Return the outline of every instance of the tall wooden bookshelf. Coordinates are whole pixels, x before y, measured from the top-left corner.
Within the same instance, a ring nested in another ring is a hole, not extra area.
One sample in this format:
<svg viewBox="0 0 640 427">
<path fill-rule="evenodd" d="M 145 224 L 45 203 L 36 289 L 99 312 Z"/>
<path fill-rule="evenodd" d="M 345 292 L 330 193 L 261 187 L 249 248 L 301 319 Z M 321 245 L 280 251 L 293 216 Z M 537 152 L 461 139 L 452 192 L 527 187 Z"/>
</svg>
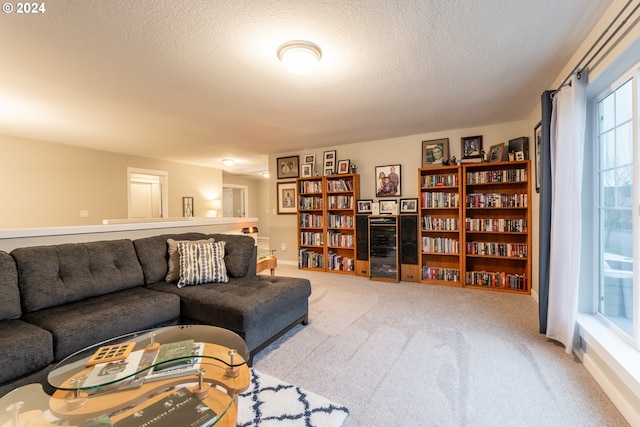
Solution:
<svg viewBox="0 0 640 427">
<path fill-rule="evenodd" d="M 462 230 L 463 224 L 461 220 L 462 214 L 461 167 L 455 166 L 419 169 L 419 201 L 420 209 L 418 244 L 419 248 L 420 283 L 456 286 L 462 286 L 463 280 Z"/>
<path fill-rule="evenodd" d="M 349 274 L 355 274 L 356 252 L 356 201 L 360 196 L 359 174 L 340 174 L 336 175 L 302 178 L 297 178 L 297 187 L 299 198 L 297 218 L 298 228 L 298 268 Z"/>
<path fill-rule="evenodd" d="M 465 232 L 464 236 L 465 248 L 464 267 L 465 273 L 464 282 L 465 286 L 530 294 L 531 262 L 531 207 L 531 182 L 532 178 L 530 160 L 510 162 L 482 163 L 463 166 L 464 188 L 464 210 Z"/>
</svg>

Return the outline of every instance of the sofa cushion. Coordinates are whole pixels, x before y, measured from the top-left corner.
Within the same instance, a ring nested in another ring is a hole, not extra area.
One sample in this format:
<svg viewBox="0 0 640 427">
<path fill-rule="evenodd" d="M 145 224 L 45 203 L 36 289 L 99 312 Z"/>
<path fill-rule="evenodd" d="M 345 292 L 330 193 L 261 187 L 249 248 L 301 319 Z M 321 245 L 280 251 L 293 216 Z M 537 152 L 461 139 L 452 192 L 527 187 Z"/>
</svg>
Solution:
<svg viewBox="0 0 640 427">
<path fill-rule="evenodd" d="M 156 283 L 165 280 L 168 272 L 168 248 L 167 239 L 170 238 L 177 241 L 182 240 L 201 240 L 205 238 L 205 234 L 201 233 L 184 233 L 182 234 L 167 234 L 137 239 L 133 241 L 137 256 L 143 270 L 145 284 Z"/>
<path fill-rule="evenodd" d="M 18 272 L 23 311 L 28 313 L 42 309 L 70 303 L 113 292 L 143 285 L 143 274 L 131 240 L 124 240 L 103 241 L 18 248 L 10 253 L 15 259 Z"/>
<path fill-rule="evenodd" d="M 16 319 L 20 317 L 21 313 L 21 307 L 20 294 L 18 286 L 18 276 L 16 266 L 13 258 L 5 252 L 0 251 L 0 320 L 7 319 Z"/>
<path fill-rule="evenodd" d="M 47 331 L 34 325 L 17 319 L 0 321 L 0 358 L 2 365 L 0 372 L 0 384 L 6 381 L 11 380 L 48 366 L 54 360 L 52 335 Z"/>
<path fill-rule="evenodd" d="M 224 261 L 225 245 L 225 241 L 204 243 L 182 241 L 177 243 L 180 261 L 180 278 L 177 285 L 180 288 L 189 285 L 198 285 L 204 283 L 226 283 L 229 279 L 227 275 Z"/>
<path fill-rule="evenodd" d="M 54 353 L 55 361 L 59 361 L 65 357 L 88 346 L 125 334 L 175 322 L 180 316 L 180 300 L 176 296 L 139 287 L 46 309 L 24 315 L 24 320 L 51 332 L 54 337 Z"/>
<path fill-rule="evenodd" d="M 179 242 L 189 242 L 191 241 L 177 241 L 171 238 L 167 238 L 168 266 L 168 270 L 165 279 L 166 282 L 171 283 L 178 281 L 180 277 L 180 256 L 177 246 Z M 215 239 L 206 239 L 202 240 L 193 241 L 191 242 L 197 243 L 213 243 Z"/>
<path fill-rule="evenodd" d="M 249 275 L 251 276 L 255 274 L 256 261 L 257 263 L 255 240 L 250 236 L 245 235 L 223 234 L 210 234 L 206 236 L 216 239 L 214 241 L 225 241 L 225 263 L 227 271 L 230 277 L 239 278 Z"/>
</svg>

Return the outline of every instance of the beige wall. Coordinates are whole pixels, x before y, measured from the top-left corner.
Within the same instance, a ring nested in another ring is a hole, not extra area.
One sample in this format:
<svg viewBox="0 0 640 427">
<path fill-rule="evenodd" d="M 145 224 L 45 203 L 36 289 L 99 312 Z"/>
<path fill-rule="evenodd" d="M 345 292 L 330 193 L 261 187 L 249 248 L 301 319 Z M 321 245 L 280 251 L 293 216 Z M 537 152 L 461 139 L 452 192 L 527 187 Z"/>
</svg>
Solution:
<svg viewBox="0 0 640 427">
<path fill-rule="evenodd" d="M 316 169 L 320 173 L 324 150 L 337 150 L 337 160 L 348 159 L 357 166 L 361 184 L 361 199 L 375 199 L 375 166 L 401 164 L 401 198 L 415 198 L 418 194 L 418 170 L 421 166 L 422 141 L 449 137 L 450 155 L 460 158 L 461 149 L 460 142 L 462 137 L 483 135 L 483 146 L 487 151 L 490 146 L 500 143 L 508 143 L 509 139 L 525 136 L 532 138 L 533 128 L 529 129 L 527 120 L 509 123 L 415 135 L 390 139 L 328 147 L 318 150 L 302 150 L 295 152 L 274 154 L 269 157 L 269 169 L 272 177 L 276 176 L 276 158 L 282 156 L 316 154 Z M 271 208 L 270 220 L 270 242 L 280 260 L 297 263 L 297 228 L 295 215 L 276 215 L 276 179 L 271 178 L 269 191 Z M 286 251 L 280 250 L 283 243 L 286 247 Z"/>
<path fill-rule="evenodd" d="M 194 196 L 194 216 L 207 217 L 213 213 L 206 208 L 211 205 L 207 199 L 221 195 L 222 185 L 222 170 L 80 148 L 66 145 L 34 141 L 0 135 L 0 152 L 4 161 L 0 171 L 0 198 L 3 202 L 3 207 L 0 211 L 0 229 L 89 225 L 101 224 L 104 219 L 127 219 L 127 167 L 168 171 L 169 217 L 182 217 L 182 196 Z M 87 218 L 80 218 L 81 209 L 90 213 Z"/>
</svg>

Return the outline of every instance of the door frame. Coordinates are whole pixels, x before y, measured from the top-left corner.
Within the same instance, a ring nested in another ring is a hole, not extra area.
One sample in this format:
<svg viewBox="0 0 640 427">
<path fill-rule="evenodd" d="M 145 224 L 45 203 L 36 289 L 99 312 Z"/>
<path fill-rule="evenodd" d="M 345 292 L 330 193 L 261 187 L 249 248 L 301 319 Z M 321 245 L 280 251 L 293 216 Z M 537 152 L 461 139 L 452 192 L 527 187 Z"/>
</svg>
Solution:
<svg viewBox="0 0 640 427">
<path fill-rule="evenodd" d="M 168 172 L 155 170 L 127 167 L 127 218 L 132 220 L 131 211 L 131 178 L 133 174 L 142 174 L 146 175 L 157 176 L 159 179 L 161 191 L 161 218 L 168 218 Z"/>
</svg>

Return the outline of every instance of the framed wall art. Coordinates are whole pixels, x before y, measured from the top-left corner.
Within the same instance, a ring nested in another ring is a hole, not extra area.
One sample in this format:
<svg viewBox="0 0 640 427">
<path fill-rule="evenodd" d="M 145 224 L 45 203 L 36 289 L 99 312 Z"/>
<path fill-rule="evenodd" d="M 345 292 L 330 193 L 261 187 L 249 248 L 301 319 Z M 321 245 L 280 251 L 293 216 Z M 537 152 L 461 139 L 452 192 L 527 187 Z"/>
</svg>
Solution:
<svg viewBox="0 0 640 427">
<path fill-rule="evenodd" d="M 301 167 L 301 177 L 312 177 L 313 175 L 313 164 L 311 163 L 303 163 Z"/>
<path fill-rule="evenodd" d="M 346 159 L 348 160 L 342 160 L 338 161 L 338 174 L 345 174 L 349 173 L 350 167 L 350 160 Z"/>
<path fill-rule="evenodd" d="M 410 198 L 408 199 L 400 199 L 400 213 L 417 213 L 418 209 L 417 207 L 418 205 L 418 199 L 416 198 Z"/>
<path fill-rule="evenodd" d="M 506 153 L 505 149 L 505 145 L 506 144 L 502 143 L 501 144 L 497 144 L 490 147 L 489 154 L 489 159 L 488 157 L 489 162 L 497 162 L 502 161 L 505 154 Z"/>
<path fill-rule="evenodd" d="M 183 217 L 193 217 L 194 215 L 194 204 L 193 197 L 187 196 L 189 197 L 183 197 L 182 199 Z"/>
<path fill-rule="evenodd" d="M 401 165 L 397 164 L 396 165 L 376 166 L 375 171 L 375 179 L 376 197 L 401 197 Z"/>
<path fill-rule="evenodd" d="M 382 214 L 397 214 L 397 204 L 396 200 L 380 200 L 380 206 L 379 213 Z"/>
<path fill-rule="evenodd" d="M 373 200 L 369 199 L 364 199 L 360 200 L 357 200 L 356 204 L 357 210 L 357 214 L 371 214 L 372 212 L 372 208 Z"/>
<path fill-rule="evenodd" d="M 285 182 L 277 183 L 277 198 L 278 214 L 295 214 L 297 210 L 297 201 L 296 184 L 295 180 L 290 182 Z"/>
<path fill-rule="evenodd" d="M 330 151 L 325 151 L 323 157 L 323 175 L 331 175 L 335 173 L 336 167 L 336 150 L 332 150 Z"/>
<path fill-rule="evenodd" d="M 449 141 L 448 137 L 443 139 L 439 139 L 426 141 L 422 141 L 422 149 L 421 153 L 422 161 L 422 167 L 428 167 L 434 165 L 441 165 L 444 163 L 448 163 L 449 155 Z"/>
<path fill-rule="evenodd" d="M 541 152 L 542 136 L 542 132 L 541 121 L 534 127 L 535 149 L 534 159 L 535 165 L 534 164 L 535 172 L 535 178 L 536 192 L 538 193 L 540 192 L 541 170 Z"/>
<path fill-rule="evenodd" d="M 315 167 L 316 157 L 316 155 L 314 154 L 305 154 L 301 163 L 304 164 L 310 163 L 314 167 Z"/>
<path fill-rule="evenodd" d="M 480 158 L 482 154 L 482 150 L 483 148 L 482 144 L 483 136 L 472 136 L 470 137 L 465 137 L 461 138 L 461 151 L 463 155 L 463 158 Z"/>
<path fill-rule="evenodd" d="M 299 175 L 299 156 L 291 156 L 285 157 L 277 158 L 277 179 L 297 178 Z"/>
</svg>

